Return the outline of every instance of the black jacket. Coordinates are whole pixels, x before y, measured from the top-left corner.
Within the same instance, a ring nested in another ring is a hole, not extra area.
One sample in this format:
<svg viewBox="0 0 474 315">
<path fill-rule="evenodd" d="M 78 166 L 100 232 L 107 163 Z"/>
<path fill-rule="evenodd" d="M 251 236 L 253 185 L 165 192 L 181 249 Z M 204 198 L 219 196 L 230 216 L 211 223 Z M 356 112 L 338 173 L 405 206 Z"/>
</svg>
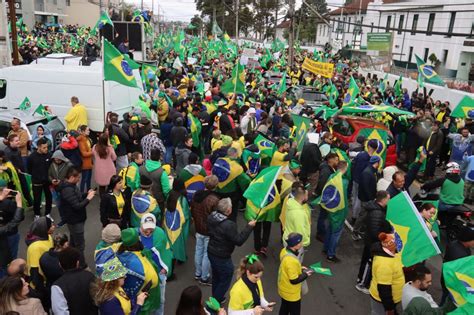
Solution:
<svg viewBox="0 0 474 315">
<path fill-rule="evenodd" d="M 8 236 L 18 233 L 18 227 L 20 223 L 24 220 L 24 210 L 17 207 L 15 201 L 8 199 L 0 201 L 0 268 L 6 267 L 12 260 L 9 243 L 8 242 Z"/>
<path fill-rule="evenodd" d="M 130 142 L 130 140 L 129 136 L 125 130 L 117 124 L 112 124 L 112 129 L 114 133 L 119 139 L 120 142 L 115 150 L 117 156 L 123 156 L 127 154 L 126 144 Z"/>
<path fill-rule="evenodd" d="M 317 172 L 319 169 L 322 159 L 321 153 L 318 144 L 308 143 L 303 146 L 300 158 L 301 165 L 301 169 L 300 178 L 306 178 L 310 175 Z"/>
<path fill-rule="evenodd" d="M 457 241 L 453 241 L 447 245 L 444 257 L 443 262 L 448 262 L 462 258 L 467 257 L 471 255 L 471 251 L 470 248 L 466 248 L 461 242 Z"/>
<path fill-rule="evenodd" d="M 235 246 L 242 246 L 251 234 L 253 228 L 248 225 L 239 233 L 237 228 L 237 224 L 222 214 L 214 210 L 208 217 L 208 231 L 210 238 L 208 248 L 208 254 L 222 258 L 230 258 L 234 250 Z"/>
<path fill-rule="evenodd" d="M 122 230 L 128 227 L 129 223 L 131 205 L 130 204 L 130 198 L 128 198 L 123 193 L 122 195 L 125 202 L 123 209 L 122 215 L 119 214 L 117 204 L 117 199 L 111 191 L 101 196 L 100 207 L 100 219 L 104 228 L 108 223 L 118 223 L 118 224 Z"/>
<path fill-rule="evenodd" d="M 70 315 L 94 315 L 98 314 L 98 310 L 93 301 L 90 291 L 96 277 L 91 272 L 81 269 L 67 270 L 54 284 L 60 288 L 67 302 Z"/>
<path fill-rule="evenodd" d="M 317 197 L 321 195 L 323 189 L 327 182 L 329 178 L 335 171 L 334 169 L 329 166 L 326 162 L 324 162 L 320 165 L 319 172 L 318 183 L 314 193 Z"/>
<path fill-rule="evenodd" d="M 367 212 L 366 223 L 366 231 L 364 240 L 366 245 L 370 245 L 379 241 L 378 234 L 380 233 L 381 227 L 384 222 L 386 218 L 386 214 L 387 208 L 383 207 L 374 200 L 368 202 L 365 208 Z"/>
<path fill-rule="evenodd" d="M 53 155 L 50 153 L 44 154 L 40 154 L 36 151 L 29 155 L 28 160 L 28 173 L 31 174 L 31 179 L 33 184 L 45 184 L 49 183 L 48 173 L 49 167 L 52 161 L 51 156 Z"/>
<path fill-rule="evenodd" d="M 60 267 L 58 256 L 58 252 L 51 248 L 50 250 L 42 255 L 40 259 L 40 266 L 43 273 L 46 279 L 46 287 L 49 289 L 55 281 L 59 279 L 64 273 L 64 270 Z"/>
<path fill-rule="evenodd" d="M 186 128 L 182 126 L 173 126 L 171 130 L 170 135 L 171 140 L 174 147 L 178 147 L 179 145 L 184 144 L 185 137 L 186 137 L 188 133 Z"/>
<path fill-rule="evenodd" d="M 367 202 L 375 199 L 376 194 L 377 190 L 377 171 L 372 165 L 368 165 L 363 171 L 359 180 L 359 184 L 358 197 L 362 202 Z"/>
<path fill-rule="evenodd" d="M 24 172 L 26 171 L 24 165 L 21 155 L 20 151 L 17 149 L 12 149 L 11 147 L 7 146 L 6 146 L 4 150 L 6 156 L 16 169 L 21 171 Z"/>
<path fill-rule="evenodd" d="M 86 207 L 90 201 L 86 198 L 86 194 L 82 194 L 79 189 L 77 185 L 66 182 L 64 182 L 59 185 L 58 190 L 61 199 L 60 206 L 64 219 L 67 224 L 75 224 L 85 222 L 87 218 L 86 211 Z"/>
<path fill-rule="evenodd" d="M 391 199 L 403 191 L 408 191 L 409 188 L 415 179 L 418 172 L 422 164 L 422 163 L 417 162 L 407 173 L 405 176 L 405 182 L 404 187 L 401 188 L 403 189 L 397 189 L 393 184 L 393 182 L 388 186 L 387 191 L 389 194 Z"/>
<path fill-rule="evenodd" d="M 425 147 L 428 145 L 427 150 L 427 152 L 433 151 L 433 156 L 437 156 L 441 150 L 443 143 L 444 139 L 444 135 L 442 131 L 440 129 L 438 132 L 434 133 L 427 139 L 425 143 Z M 428 140 L 430 140 L 429 145 L 428 144 Z"/>
</svg>

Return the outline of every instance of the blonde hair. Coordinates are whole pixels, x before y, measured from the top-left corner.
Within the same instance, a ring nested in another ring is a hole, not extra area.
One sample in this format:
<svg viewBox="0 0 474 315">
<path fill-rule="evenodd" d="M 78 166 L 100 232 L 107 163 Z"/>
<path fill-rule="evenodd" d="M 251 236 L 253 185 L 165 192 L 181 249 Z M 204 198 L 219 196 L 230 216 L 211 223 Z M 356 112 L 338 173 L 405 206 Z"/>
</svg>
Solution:
<svg viewBox="0 0 474 315">
<path fill-rule="evenodd" d="M 113 298 L 114 297 L 114 293 L 119 289 L 120 285 L 119 283 L 120 279 L 118 279 L 110 281 L 104 281 L 98 278 L 94 284 L 93 288 L 91 289 L 92 293 L 91 295 L 94 296 L 94 300 L 97 306 L 99 306 L 103 303 Z"/>
<path fill-rule="evenodd" d="M 264 267 L 263 263 L 259 260 L 254 260 L 253 263 L 249 263 L 247 256 L 247 257 L 242 258 L 237 269 L 235 273 L 236 277 L 236 279 L 240 279 L 246 272 L 247 271 L 249 271 L 249 273 L 254 275 L 264 271 Z"/>
</svg>

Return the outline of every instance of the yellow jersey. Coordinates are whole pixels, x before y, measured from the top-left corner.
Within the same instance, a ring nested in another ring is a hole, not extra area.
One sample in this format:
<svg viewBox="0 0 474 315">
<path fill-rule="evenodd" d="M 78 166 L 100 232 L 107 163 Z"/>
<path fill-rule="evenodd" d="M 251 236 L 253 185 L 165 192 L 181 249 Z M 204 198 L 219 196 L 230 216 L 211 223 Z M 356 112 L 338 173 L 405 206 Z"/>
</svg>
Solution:
<svg viewBox="0 0 474 315">
<path fill-rule="evenodd" d="M 300 262 L 296 256 L 285 248 L 284 247 L 280 253 L 280 261 L 281 261 L 278 274 L 278 290 L 280 297 L 287 301 L 294 302 L 301 300 L 301 291 L 302 283 L 293 284 L 289 281 L 296 279 L 301 275 L 302 271 L 302 267 Z"/>
<path fill-rule="evenodd" d="M 231 289 L 230 294 L 229 308 L 233 310 L 248 310 L 256 307 L 252 304 L 254 303 L 252 294 L 250 290 L 240 277 L 235 283 Z M 256 283 L 259 290 L 259 294 L 261 299 L 264 297 L 263 288 L 261 281 L 260 280 Z"/>
<path fill-rule="evenodd" d="M 87 111 L 83 104 L 78 103 L 70 109 L 64 118 L 64 119 L 66 123 L 66 127 L 67 131 L 76 130 L 82 125 L 87 125 L 88 123 Z"/>
<path fill-rule="evenodd" d="M 369 291 L 371 296 L 377 301 L 381 302 L 381 298 L 380 298 L 377 285 L 391 285 L 392 289 L 392 296 L 394 303 L 400 303 L 402 296 L 402 290 L 405 283 L 405 279 L 400 255 L 399 254 L 394 257 L 374 256 L 372 268 L 372 278 Z"/>
</svg>

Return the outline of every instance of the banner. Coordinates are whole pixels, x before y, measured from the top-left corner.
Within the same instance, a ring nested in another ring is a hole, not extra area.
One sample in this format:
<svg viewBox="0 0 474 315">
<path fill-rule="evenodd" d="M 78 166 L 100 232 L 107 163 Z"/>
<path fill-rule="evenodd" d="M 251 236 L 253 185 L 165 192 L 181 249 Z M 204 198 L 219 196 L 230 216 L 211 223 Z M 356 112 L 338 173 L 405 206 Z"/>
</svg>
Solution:
<svg viewBox="0 0 474 315">
<path fill-rule="evenodd" d="M 389 51 L 392 41 L 392 33 L 367 33 L 367 50 L 384 51 Z"/>
<path fill-rule="evenodd" d="M 319 62 L 309 59 L 311 58 L 306 57 L 303 63 L 302 68 L 314 74 L 318 74 L 324 77 L 328 78 L 332 78 L 333 77 L 334 67 L 334 63 Z"/>
</svg>

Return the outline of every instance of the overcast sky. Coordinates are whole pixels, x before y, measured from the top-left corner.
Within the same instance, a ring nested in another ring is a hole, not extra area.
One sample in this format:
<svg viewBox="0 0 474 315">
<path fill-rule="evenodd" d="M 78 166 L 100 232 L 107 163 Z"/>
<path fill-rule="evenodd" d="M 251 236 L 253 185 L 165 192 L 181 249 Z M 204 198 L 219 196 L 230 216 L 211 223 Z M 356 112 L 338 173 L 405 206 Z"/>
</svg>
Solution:
<svg viewBox="0 0 474 315">
<path fill-rule="evenodd" d="M 166 20 L 171 21 L 184 21 L 189 22 L 190 20 L 195 14 L 199 14 L 200 12 L 196 10 L 196 3 L 192 0 L 154 0 L 154 10 L 157 15 L 159 6 L 160 15 L 164 15 Z M 326 0 L 330 6 L 332 4 L 339 5 L 345 1 L 343 0 Z M 144 6 L 145 8 L 150 9 L 152 8 L 152 0 L 143 0 Z M 141 7 L 141 0 L 130 0 L 126 2 L 132 2 Z M 299 8 L 301 6 L 302 0 L 296 0 L 296 8 Z"/>
</svg>

